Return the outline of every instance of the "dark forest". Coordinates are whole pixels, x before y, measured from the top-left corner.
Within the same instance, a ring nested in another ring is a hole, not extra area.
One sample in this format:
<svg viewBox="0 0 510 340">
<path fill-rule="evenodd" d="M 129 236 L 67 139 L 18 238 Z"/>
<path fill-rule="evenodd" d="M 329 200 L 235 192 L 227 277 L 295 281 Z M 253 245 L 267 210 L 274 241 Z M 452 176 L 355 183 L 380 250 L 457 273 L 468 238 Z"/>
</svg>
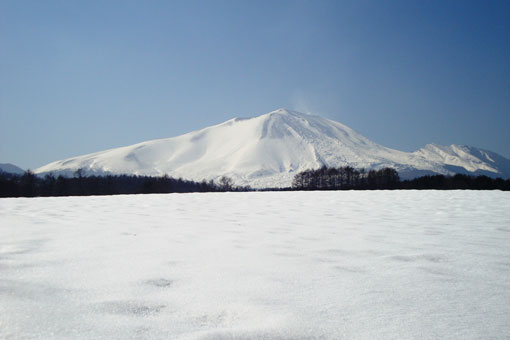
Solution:
<svg viewBox="0 0 510 340">
<path fill-rule="evenodd" d="M 218 182 L 206 181 L 197 182 L 183 179 L 176 179 L 168 176 L 156 177 L 127 175 L 83 176 L 81 172 L 77 171 L 74 177 L 54 176 L 49 174 L 41 177 L 29 171 L 20 176 L 0 172 L 0 197 L 32 197 L 65 196 L 113 195 L 124 194 L 179 193 L 202 192 L 253 191 L 249 186 L 237 186 L 229 177 L 222 177 Z M 285 188 L 263 189 L 264 190 L 405 190 L 413 189 L 418 190 L 455 190 L 459 189 L 480 190 L 510 190 L 510 179 L 494 178 L 484 176 L 471 176 L 460 174 L 452 176 L 436 175 L 424 176 L 410 180 L 401 180 L 396 170 L 389 168 L 374 170 L 357 169 L 348 167 L 330 168 L 324 167 L 314 170 L 307 170 L 299 173 L 295 176 L 291 187 Z"/>
</svg>

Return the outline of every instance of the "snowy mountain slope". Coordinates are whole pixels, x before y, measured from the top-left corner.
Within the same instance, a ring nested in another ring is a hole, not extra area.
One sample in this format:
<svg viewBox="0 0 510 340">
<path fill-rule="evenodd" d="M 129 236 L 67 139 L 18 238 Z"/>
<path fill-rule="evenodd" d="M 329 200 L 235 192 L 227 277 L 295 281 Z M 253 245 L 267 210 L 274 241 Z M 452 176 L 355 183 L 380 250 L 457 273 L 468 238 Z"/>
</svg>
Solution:
<svg viewBox="0 0 510 340">
<path fill-rule="evenodd" d="M 149 175 L 165 175 L 196 180 L 219 178 L 224 175 L 232 177 L 236 184 L 249 185 L 256 187 L 288 186 L 297 172 L 322 166 L 341 166 L 348 165 L 358 168 L 378 168 L 389 166 L 396 168 L 404 178 L 420 173 L 435 173 L 450 174 L 456 172 L 453 168 L 447 168 L 444 164 L 472 171 L 482 170 L 497 175 L 501 169 L 487 158 L 501 160 L 492 153 L 475 149 L 464 151 L 463 147 L 454 146 L 448 147 L 428 146 L 414 153 L 404 152 L 384 147 L 369 140 L 343 124 L 324 118 L 281 109 L 256 117 L 243 119 L 235 118 L 220 124 L 172 138 L 155 140 L 54 162 L 35 170 L 39 174 L 48 172 L 70 174 L 81 168 L 87 173 L 103 174 L 107 173 Z"/>
<path fill-rule="evenodd" d="M 15 165 L 8 163 L 0 163 L 0 173 L 5 172 L 3 173 L 8 173 L 12 174 L 21 175 L 25 173 L 25 170 Z"/>
<path fill-rule="evenodd" d="M 470 173 L 491 175 L 495 173 L 504 177 L 510 177 L 510 160 L 500 155 L 493 152 L 464 145 L 456 145 L 444 146 L 433 144 L 428 144 L 423 148 L 413 153 L 427 159 L 444 165 L 445 169 L 450 169 L 457 173 Z"/>
</svg>

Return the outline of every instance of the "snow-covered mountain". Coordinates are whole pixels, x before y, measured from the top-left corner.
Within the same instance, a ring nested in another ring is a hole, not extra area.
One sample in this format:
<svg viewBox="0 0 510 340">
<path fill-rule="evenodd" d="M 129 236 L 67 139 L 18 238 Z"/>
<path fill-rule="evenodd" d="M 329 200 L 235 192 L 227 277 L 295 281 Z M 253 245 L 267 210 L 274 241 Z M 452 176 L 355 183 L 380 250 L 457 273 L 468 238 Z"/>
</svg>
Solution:
<svg viewBox="0 0 510 340">
<path fill-rule="evenodd" d="M 484 174 L 510 178 L 510 160 L 491 152 L 470 147 L 457 145 L 445 146 L 430 144 L 415 152 L 404 152 L 384 147 L 362 136 L 343 124 L 321 117 L 284 109 L 280 109 L 263 115 L 247 119 L 234 118 L 223 123 L 176 137 L 149 141 L 54 162 L 37 169 L 33 172 L 40 174 L 49 172 L 70 175 L 80 168 L 87 174 L 111 174 L 165 175 L 196 180 L 213 179 L 229 175 L 236 184 L 257 187 L 281 187 L 290 185 L 295 174 L 301 171 L 326 165 L 335 167 L 348 165 L 358 168 L 371 168 L 393 167 L 405 178 L 434 173 L 445 174 L 461 173 Z"/>
<path fill-rule="evenodd" d="M 21 175 L 25 173 L 25 170 L 17 166 L 10 163 L 0 163 L 0 173 L 7 173 L 12 174 Z"/>
</svg>

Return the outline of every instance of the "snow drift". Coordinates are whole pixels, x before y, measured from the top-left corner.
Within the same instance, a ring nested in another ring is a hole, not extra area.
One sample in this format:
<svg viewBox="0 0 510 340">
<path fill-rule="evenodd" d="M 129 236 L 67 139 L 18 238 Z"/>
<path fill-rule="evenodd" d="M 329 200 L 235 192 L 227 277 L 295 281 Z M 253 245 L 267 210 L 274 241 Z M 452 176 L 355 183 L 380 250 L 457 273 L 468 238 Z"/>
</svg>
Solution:
<svg viewBox="0 0 510 340">
<path fill-rule="evenodd" d="M 265 192 L 34 198 L 0 199 L 0 340 L 127 340 L 370 340 L 419 339 L 508 340 L 510 336 L 510 194 L 502 191 L 408 191 Z"/>
</svg>

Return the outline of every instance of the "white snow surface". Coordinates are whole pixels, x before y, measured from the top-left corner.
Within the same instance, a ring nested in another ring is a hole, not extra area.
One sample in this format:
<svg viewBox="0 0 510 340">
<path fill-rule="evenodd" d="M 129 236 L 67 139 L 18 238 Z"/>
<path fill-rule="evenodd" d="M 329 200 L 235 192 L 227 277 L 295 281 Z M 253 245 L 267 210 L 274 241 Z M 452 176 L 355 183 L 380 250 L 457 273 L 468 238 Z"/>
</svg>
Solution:
<svg viewBox="0 0 510 340">
<path fill-rule="evenodd" d="M 240 340 L 383 339 L 510 339 L 510 193 L 495 191 L 344 191 L 340 192 L 265 192 L 147 195 L 57 198 L 32 198 L 0 199 L 0 339 L 66 339 L 114 340 L 119 339 Z"/>
<path fill-rule="evenodd" d="M 221 124 L 176 137 L 151 141 L 54 162 L 39 168 L 33 172 L 40 174 L 48 173 L 72 175 L 78 168 L 89 174 L 127 174 L 180 177 L 197 181 L 216 179 L 222 176 L 230 176 L 237 185 L 250 185 L 256 188 L 290 186 L 293 178 L 298 172 L 327 165 L 331 167 L 346 166 L 375 169 L 389 166 L 398 170 L 404 178 L 433 173 L 454 174 L 456 169 L 449 169 L 444 165 L 453 165 L 467 172 L 484 171 L 488 174 L 510 176 L 510 165 L 506 175 L 495 163 L 472 152 L 445 152 L 439 145 L 435 151 L 429 146 L 414 153 L 404 152 L 384 147 L 362 136 L 343 124 L 321 117 L 284 109 L 280 109 L 257 117 L 244 119 L 235 118 Z M 452 151 L 463 147 L 451 145 Z M 498 155 L 504 161 L 510 164 L 510 161 Z"/>
</svg>

